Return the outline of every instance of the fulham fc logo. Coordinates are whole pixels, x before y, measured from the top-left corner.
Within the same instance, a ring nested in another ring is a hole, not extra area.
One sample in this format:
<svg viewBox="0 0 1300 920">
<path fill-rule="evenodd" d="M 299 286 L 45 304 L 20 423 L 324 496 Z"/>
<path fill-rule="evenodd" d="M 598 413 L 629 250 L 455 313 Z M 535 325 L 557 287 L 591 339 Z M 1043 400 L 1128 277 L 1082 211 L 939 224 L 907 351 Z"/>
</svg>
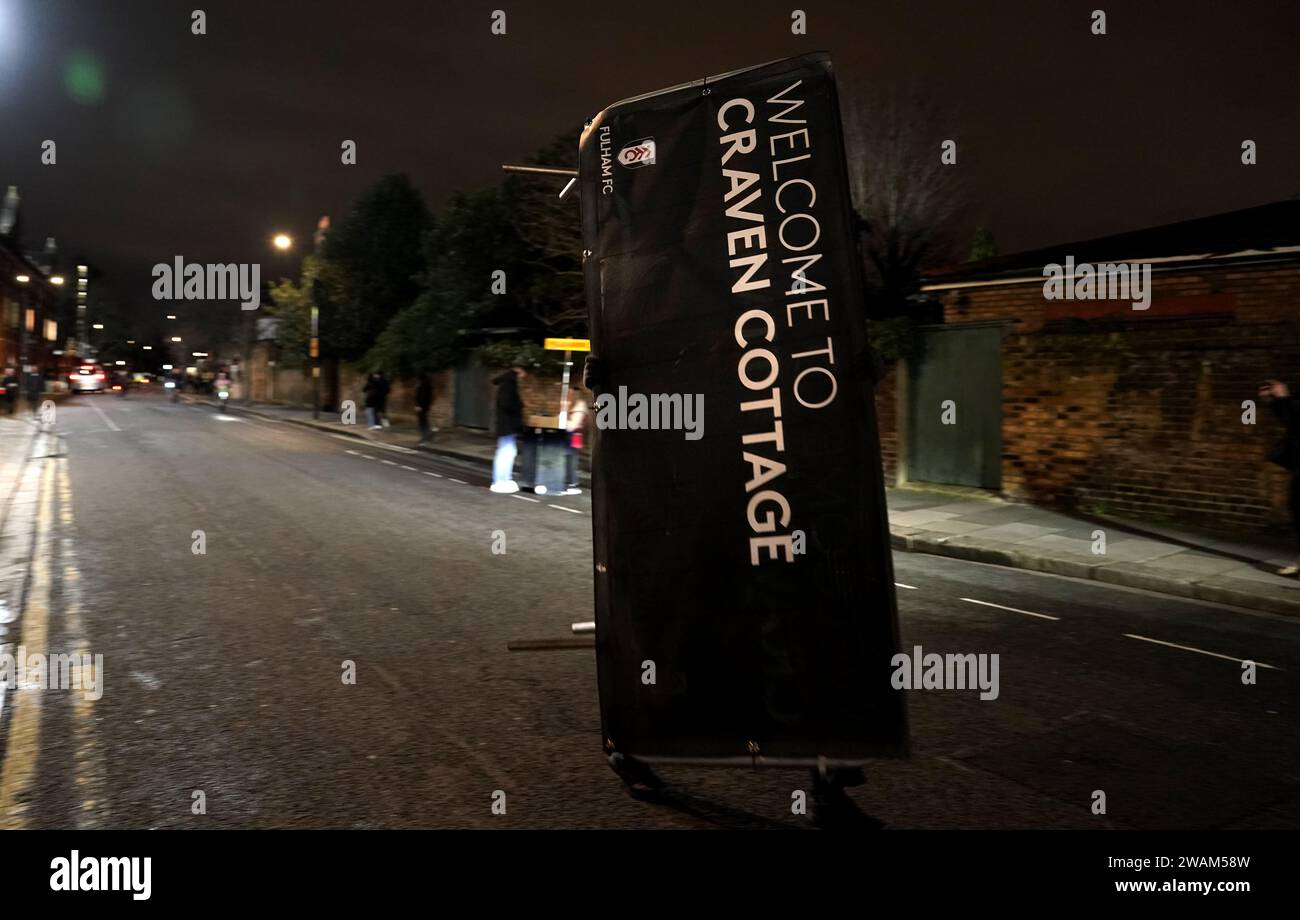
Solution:
<svg viewBox="0 0 1300 920">
<path fill-rule="evenodd" d="M 637 168 L 654 165 L 656 153 L 656 146 L 653 138 L 649 137 L 631 143 L 623 148 L 618 155 L 618 162 L 626 168 Z"/>
</svg>

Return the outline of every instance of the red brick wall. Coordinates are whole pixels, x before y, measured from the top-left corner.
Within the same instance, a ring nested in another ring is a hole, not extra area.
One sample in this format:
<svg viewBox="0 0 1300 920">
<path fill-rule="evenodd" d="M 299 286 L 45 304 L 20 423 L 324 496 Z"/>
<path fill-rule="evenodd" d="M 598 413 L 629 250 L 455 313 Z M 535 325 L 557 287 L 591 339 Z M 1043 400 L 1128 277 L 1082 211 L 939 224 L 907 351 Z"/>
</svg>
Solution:
<svg viewBox="0 0 1300 920">
<path fill-rule="evenodd" d="M 1300 267 L 1262 266 L 1153 275 L 1154 301 L 1171 314 L 1114 324 L 1046 323 L 1040 284 L 979 288 L 944 294 L 946 323 L 999 320 L 1009 323 L 1003 346 L 1003 490 L 1007 497 L 1244 531 L 1285 525 L 1285 473 L 1263 459 L 1281 433 L 1268 408 L 1259 402 L 1256 425 L 1242 424 L 1243 400 L 1255 399 L 1259 381 L 1278 376 L 1300 391 Z M 1233 313 L 1176 318 L 1179 297 L 1199 298 L 1221 294 Z"/>
</svg>

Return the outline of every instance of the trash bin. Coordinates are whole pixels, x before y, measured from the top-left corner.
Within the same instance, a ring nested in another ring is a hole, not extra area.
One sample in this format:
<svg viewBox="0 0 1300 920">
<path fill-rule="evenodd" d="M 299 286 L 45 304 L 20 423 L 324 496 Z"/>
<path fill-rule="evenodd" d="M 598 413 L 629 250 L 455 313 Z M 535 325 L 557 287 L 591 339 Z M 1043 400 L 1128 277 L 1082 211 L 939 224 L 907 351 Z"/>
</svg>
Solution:
<svg viewBox="0 0 1300 920">
<path fill-rule="evenodd" d="M 567 487 L 566 476 L 566 465 L 569 435 L 567 431 L 552 427 L 529 426 L 524 429 L 519 438 L 520 464 L 520 487 L 542 493 L 563 493 Z"/>
</svg>

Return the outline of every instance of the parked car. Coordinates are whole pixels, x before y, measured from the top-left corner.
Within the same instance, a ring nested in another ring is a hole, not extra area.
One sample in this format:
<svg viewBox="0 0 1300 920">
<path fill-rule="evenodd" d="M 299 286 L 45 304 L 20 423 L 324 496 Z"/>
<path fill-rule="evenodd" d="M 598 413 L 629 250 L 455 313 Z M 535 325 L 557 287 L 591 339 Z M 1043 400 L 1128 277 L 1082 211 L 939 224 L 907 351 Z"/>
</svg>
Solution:
<svg viewBox="0 0 1300 920">
<path fill-rule="evenodd" d="M 103 367 L 97 363 L 83 363 L 68 374 L 69 389 L 74 394 L 81 393 L 102 392 L 108 387 L 108 377 Z"/>
</svg>

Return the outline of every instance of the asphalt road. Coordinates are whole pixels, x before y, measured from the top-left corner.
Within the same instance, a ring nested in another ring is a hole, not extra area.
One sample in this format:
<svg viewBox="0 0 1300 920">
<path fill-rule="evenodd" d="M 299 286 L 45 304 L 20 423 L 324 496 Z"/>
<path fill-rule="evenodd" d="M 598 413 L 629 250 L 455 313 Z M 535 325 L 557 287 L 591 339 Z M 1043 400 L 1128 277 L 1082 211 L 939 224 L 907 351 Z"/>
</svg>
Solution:
<svg viewBox="0 0 1300 920">
<path fill-rule="evenodd" d="M 48 636 L 49 648 L 103 654 L 104 692 L 98 701 L 76 692 L 8 693 L 0 717 L 4 738 L 0 825 L 10 827 L 621 827 L 808 827 L 792 810 L 792 792 L 811 788 L 800 771 L 665 769 L 672 791 L 662 803 L 633 800 L 602 760 L 592 651 L 508 652 L 508 640 L 568 636 L 571 621 L 591 619 L 591 507 L 587 498 L 492 495 L 481 468 L 135 392 L 127 398 L 85 396 L 62 404 L 44 464 L 50 467 L 22 637 Z M 1300 721 L 1296 712 L 1300 622 L 1093 583 L 901 552 L 895 556 L 904 647 L 1000 656 L 1000 696 L 982 701 L 974 690 L 909 693 L 913 757 L 874 766 L 850 798 L 884 827 L 1300 827 Z M 1242 685 L 1240 658 L 1261 662 L 1256 685 Z M 1097 790 L 1105 792 L 1106 814 L 1091 811 Z M 505 792 L 505 815 L 492 812 L 495 792 Z M 340 679 L 347 662 L 355 664 L 355 685 Z M 496 532 L 504 532 L 506 553 L 493 553 Z M 206 553 L 191 552 L 201 530 Z"/>
</svg>

